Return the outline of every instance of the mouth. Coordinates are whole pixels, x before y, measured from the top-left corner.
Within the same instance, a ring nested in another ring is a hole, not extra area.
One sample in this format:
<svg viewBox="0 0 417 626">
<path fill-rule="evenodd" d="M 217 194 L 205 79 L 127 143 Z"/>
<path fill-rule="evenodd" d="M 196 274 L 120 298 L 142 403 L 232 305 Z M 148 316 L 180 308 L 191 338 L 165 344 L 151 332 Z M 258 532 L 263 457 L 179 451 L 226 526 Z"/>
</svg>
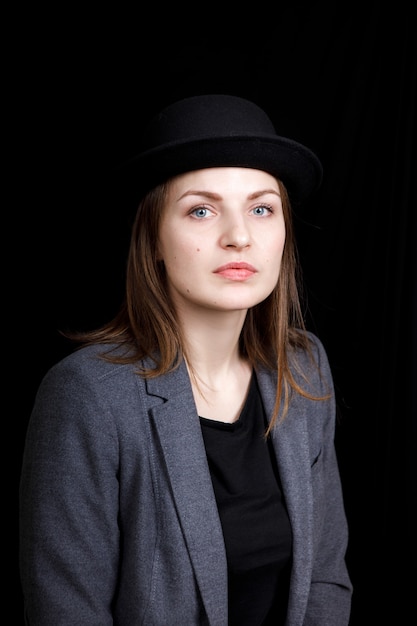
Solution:
<svg viewBox="0 0 417 626">
<path fill-rule="evenodd" d="M 214 273 L 230 280 L 237 281 L 244 281 L 253 276 L 257 271 L 253 266 L 247 263 L 243 262 L 231 262 L 217 268 Z"/>
</svg>

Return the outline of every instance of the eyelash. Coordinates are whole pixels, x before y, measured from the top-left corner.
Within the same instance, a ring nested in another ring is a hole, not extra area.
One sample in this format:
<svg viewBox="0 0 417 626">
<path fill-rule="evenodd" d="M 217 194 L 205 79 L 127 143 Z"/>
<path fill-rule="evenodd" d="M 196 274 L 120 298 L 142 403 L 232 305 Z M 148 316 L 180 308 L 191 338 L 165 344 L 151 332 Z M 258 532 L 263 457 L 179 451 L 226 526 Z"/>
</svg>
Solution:
<svg viewBox="0 0 417 626">
<path fill-rule="evenodd" d="M 199 211 L 209 211 L 211 210 L 207 207 L 203 206 L 199 206 L 194 208 L 190 211 L 190 215 L 194 217 L 198 218 L 201 217 L 195 214 Z M 206 217 L 205 215 L 202 217 Z"/>
<path fill-rule="evenodd" d="M 253 208 L 253 212 L 254 211 L 258 209 L 267 209 L 270 215 L 271 214 L 274 212 L 272 206 L 271 206 L 267 204 L 261 204 Z"/>
<path fill-rule="evenodd" d="M 208 211 L 212 212 L 210 208 L 203 205 L 202 205 L 192 209 L 189 214 L 194 217 L 198 219 L 202 219 L 207 216 L 206 215 L 202 216 L 198 216 L 197 213 L 199 211 Z M 266 209 L 270 215 L 274 212 L 272 206 L 263 203 L 259 205 L 250 210 L 253 212 L 259 209 Z"/>
</svg>

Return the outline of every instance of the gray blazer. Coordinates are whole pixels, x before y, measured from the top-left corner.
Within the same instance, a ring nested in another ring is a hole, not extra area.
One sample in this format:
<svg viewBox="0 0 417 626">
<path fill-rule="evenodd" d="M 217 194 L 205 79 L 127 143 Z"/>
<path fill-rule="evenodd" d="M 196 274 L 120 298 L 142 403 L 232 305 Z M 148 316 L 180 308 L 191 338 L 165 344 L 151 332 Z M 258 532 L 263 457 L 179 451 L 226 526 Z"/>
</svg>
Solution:
<svg viewBox="0 0 417 626">
<path fill-rule="evenodd" d="M 20 563 L 26 622 L 32 626 L 140 626 L 227 626 L 227 571 L 225 549 L 200 426 L 187 370 L 183 364 L 171 374 L 143 381 L 131 365 L 114 365 L 96 357 L 98 348 L 84 348 L 63 359 L 49 371 L 40 385 L 28 428 L 20 484 Z M 352 589 L 345 562 L 348 534 L 334 445 L 335 405 L 333 394 L 330 402 L 310 401 L 294 394 L 286 420 L 274 430 L 272 437 L 293 532 L 293 561 L 286 626 L 344 626 L 348 624 Z M 322 381 L 302 353 L 299 362 L 311 375 L 315 392 L 333 391 L 329 364 L 321 343 L 312 335 L 316 357 L 323 373 Z M 266 412 L 271 415 L 275 394 L 275 377 L 269 372 L 258 370 L 257 375 Z"/>
</svg>

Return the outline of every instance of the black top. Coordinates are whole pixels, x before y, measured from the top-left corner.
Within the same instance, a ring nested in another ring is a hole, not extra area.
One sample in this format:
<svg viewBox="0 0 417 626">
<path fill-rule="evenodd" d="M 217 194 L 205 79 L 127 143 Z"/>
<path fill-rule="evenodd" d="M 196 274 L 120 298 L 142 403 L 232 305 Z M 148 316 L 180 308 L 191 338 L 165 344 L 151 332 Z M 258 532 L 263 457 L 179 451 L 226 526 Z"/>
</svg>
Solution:
<svg viewBox="0 0 417 626">
<path fill-rule="evenodd" d="M 292 532 L 281 489 L 277 466 L 270 442 L 265 439 L 266 419 L 255 375 L 253 375 L 247 399 L 239 419 L 231 424 L 200 417 L 210 470 L 224 535 L 229 574 L 229 626 L 257 626 L 271 624 L 278 626 L 284 623 L 286 613 L 292 546 Z"/>
</svg>

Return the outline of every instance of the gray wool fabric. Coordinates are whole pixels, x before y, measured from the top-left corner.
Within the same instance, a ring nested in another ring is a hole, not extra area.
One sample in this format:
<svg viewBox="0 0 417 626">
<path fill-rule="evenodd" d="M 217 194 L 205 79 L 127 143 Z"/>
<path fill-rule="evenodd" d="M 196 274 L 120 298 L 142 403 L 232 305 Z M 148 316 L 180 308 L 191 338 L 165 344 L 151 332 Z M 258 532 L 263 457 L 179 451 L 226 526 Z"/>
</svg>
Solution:
<svg viewBox="0 0 417 626">
<path fill-rule="evenodd" d="M 136 375 L 134 365 L 115 365 L 97 357 L 104 346 L 84 348 L 63 359 L 48 372 L 40 386 L 29 425 L 21 475 L 20 496 L 20 563 L 27 621 L 31 626 L 105 626 L 109 625 L 184 626 L 227 626 L 227 568 L 224 542 L 201 431 L 188 374 L 184 363 L 175 372 L 147 381 Z M 310 401 L 294 393 L 286 420 L 273 430 L 272 439 L 293 532 L 293 564 L 290 587 L 287 626 L 348 626 L 352 589 L 345 561 L 348 533 L 334 443 L 335 403 L 329 364 L 322 343 L 310 334 L 316 359 L 322 371 L 322 378 L 301 351 L 298 356 L 299 363 L 310 375 L 312 389 L 319 394 L 331 391 L 330 401 Z M 275 374 L 259 369 L 257 377 L 267 416 L 271 414 L 275 395 Z"/>
</svg>

